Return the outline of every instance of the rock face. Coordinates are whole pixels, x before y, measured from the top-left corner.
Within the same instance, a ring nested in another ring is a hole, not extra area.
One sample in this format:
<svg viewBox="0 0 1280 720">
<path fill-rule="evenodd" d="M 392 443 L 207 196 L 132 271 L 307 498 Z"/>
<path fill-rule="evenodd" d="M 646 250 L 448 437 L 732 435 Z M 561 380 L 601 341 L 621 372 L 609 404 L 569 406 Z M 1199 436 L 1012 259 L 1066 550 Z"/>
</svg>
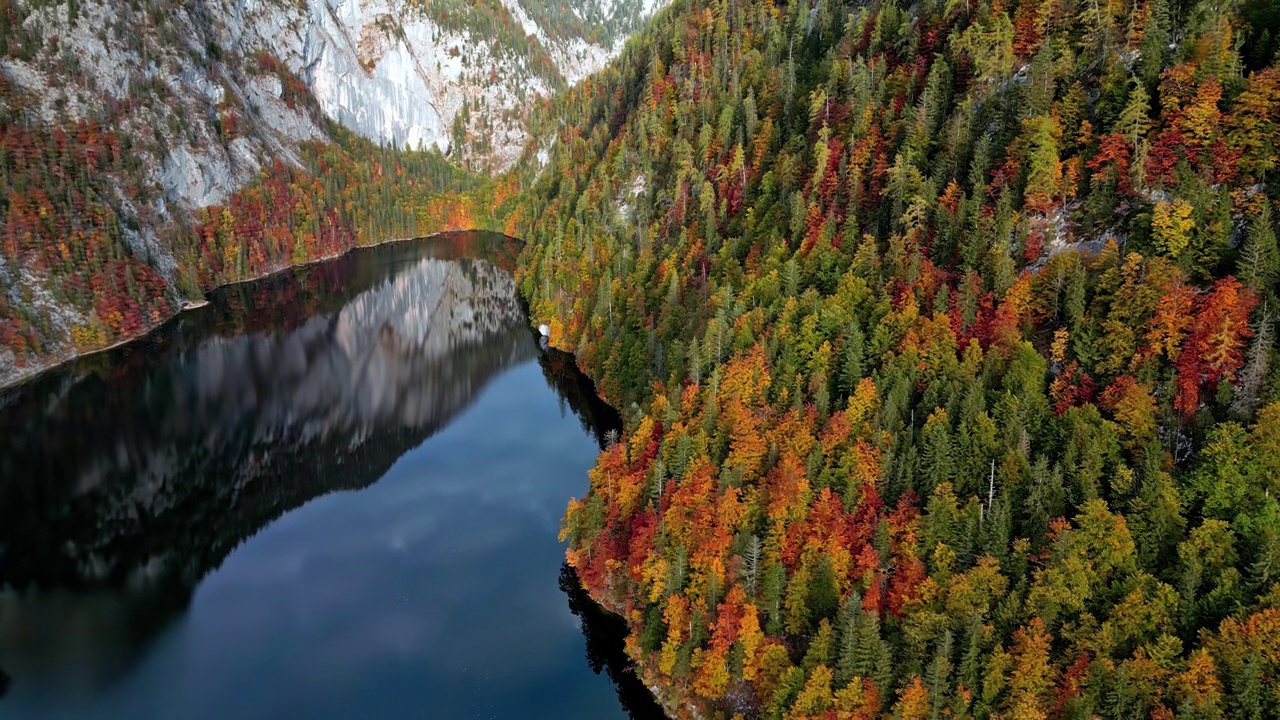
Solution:
<svg viewBox="0 0 1280 720">
<path fill-rule="evenodd" d="M 120 130 L 157 144 L 152 167 L 167 199 L 195 208 L 221 202 L 272 156 L 290 156 L 291 144 L 325 137 L 322 120 L 297 105 L 296 89 L 279 76 L 282 69 L 302 79 L 327 117 L 364 136 L 404 148 L 435 147 L 487 169 L 503 169 L 515 160 L 526 142 L 525 113 L 534 100 L 600 69 L 620 48 L 627 35 L 658 7 L 659 0 L 590 0 L 585 3 L 550 3 L 510 0 L 469 3 L 447 0 L 220 0 L 178 5 L 81 0 L 31 10 L 20 23 L 44 41 L 41 49 L 0 58 L 0 73 L 10 85 L 34 98 L 42 121 L 99 118 L 104 105 L 131 104 Z M 249 133 L 224 143 L 221 123 L 237 111 L 249 116 Z"/>
<path fill-rule="evenodd" d="M 486 169 L 503 169 L 515 161 L 526 143 L 525 115 L 534 100 L 599 70 L 621 47 L 622 42 L 657 8 L 658 0 L 591 0 L 574 3 L 544 3 L 527 0 L 508 0 L 471 3 L 424 0 L 308 0 L 304 9 L 292 5 L 283 11 L 264 0 L 259 10 L 261 20 L 247 25 L 246 35 L 258 35 L 253 44 L 269 48 L 308 83 L 325 114 L 362 135 L 404 147 L 433 146 Z"/>
<path fill-rule="evenodd" d="M 10 85 L 34 98 L 43 121 L 100 117 L 104 105 L 131 104 L 123 130 L 158 144 L 153 168 L 169 200 L 197 207 L 219 202 L 269 157 L 288 155 L 291 143 L 324 137 L 323 122 L 298 106 L 297 90 L 280 77 L 280 69 L 301 78 L 327 117 L 364 136 L 402 148 L 435 147 L 485 169 L 503 169 L 515 160 L 526 142 L 525 115 L 532 101 L 600 69 L 621 47 L 627 36 L 659 6 L 660 0 L 590 0 L 578 3 L 520 0 L 213 0 L 172 5 L 155 0 L 136 3 L 81 0 L 21 10 L 17 23 L 43 42 L 27 51 L 0 56 L 0 73 Z M 220 121 L 242 110 L 253 127 L 238 142 L 223 142 Z"/>
</svg>

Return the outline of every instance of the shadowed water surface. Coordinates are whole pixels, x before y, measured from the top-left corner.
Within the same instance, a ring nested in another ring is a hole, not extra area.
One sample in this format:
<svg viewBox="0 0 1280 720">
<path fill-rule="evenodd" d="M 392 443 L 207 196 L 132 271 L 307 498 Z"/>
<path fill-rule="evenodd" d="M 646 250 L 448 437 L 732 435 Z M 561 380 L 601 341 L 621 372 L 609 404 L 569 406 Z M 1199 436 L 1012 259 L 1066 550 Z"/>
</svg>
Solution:
<svg viewBox="0 0 1280 720">
<path fill-rule="evenodd" d="M 464 234 L 377 248 L 214 293 L 209 303 L 142 341 L 70 365 L 0 397 L 0 666 L 11 677 L 0 711 L 4 718 L 274 718 L 282 717 L 593 718 L 658 716 L 652 700 L 626 667 L 619 626 L 580 595 L 556 537 L 565 502 L 586 491 L 586 471 L 616 418 L 564 354 L 539 349 L 519 304 L 510 274 L 515 248 L 504 237 Z"/>
</svg>

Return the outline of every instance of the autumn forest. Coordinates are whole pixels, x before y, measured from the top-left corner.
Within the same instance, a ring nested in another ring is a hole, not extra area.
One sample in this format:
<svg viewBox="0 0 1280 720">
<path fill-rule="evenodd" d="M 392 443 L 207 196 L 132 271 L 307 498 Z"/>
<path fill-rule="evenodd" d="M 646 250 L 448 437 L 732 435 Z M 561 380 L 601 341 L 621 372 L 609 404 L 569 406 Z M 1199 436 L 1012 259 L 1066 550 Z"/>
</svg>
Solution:
<svg viewBox="0 0 1280 720">
<path fill-rule="evenodd" d="M 303 158 L 276 161 L 225 203 L 165 225 L 176 254 L 171 268 L 137 249 L 124 207 L 148 205 L 134 138 L 112 131 L 112 116 L 51 127 L 32 121 L 25 96 L 0 78 L 0 251 L 8 268 L 32 268 L 57 279 L 51 292 L 85 318 L 67 331 L 82 351 L 140 334 L 213 287 L 380 240 L 458 228 L 497 228 L 525 242 L 515 277 L 534 324 L 544 323 L 625 421 L 562 518 L 569 562 L 593 599 L 625 619 L 634 670 L 676 718 L 1266 718 L 1280 716 L 1280 288 L 1280 9 L 1267 0 L 677 0 L 651 19 L 604 70 L 530 108 L 534 134 L 552 142 L 495 178 L 475 176 L 440 154 L 382 147 L 328 123 L 334 142 L 308 142 Z M 48 318 L 10 309 L 11 274 L 0 273 L 0 342 L 21 363 L 40 363 Z M 256 60 L 309 115 L 320 116 L 306 87 L 269 55 Z M 11 56 L 24 52 L 11 4 L 0 0 L 0 26 Z M 229 106 L 218 124 L 229 142 L 250 119 Z"/>
<path fill-rule="evenodd" d="M 591 471 L 591 493 L 571 503 L 563 523 L 571 561 L 591 593 L 629 621 L 628 651 L 674 715 L 708 717 L 1264 718 L 1280 712 L 1280 375 L 1273 357 L 1277 314 L 1276 163 L 1280 129 L 1280 69 L 1275 62 L 1276 11 L 1268 2 L 1001 0 L 849 3 L 697 0 L 674 4 L 607 71 L 570 92 L 557 156 L 514 211 L 528 246 L 520 278 L 535 312 L 623 412 L 628 430 Z"/>
</svg>

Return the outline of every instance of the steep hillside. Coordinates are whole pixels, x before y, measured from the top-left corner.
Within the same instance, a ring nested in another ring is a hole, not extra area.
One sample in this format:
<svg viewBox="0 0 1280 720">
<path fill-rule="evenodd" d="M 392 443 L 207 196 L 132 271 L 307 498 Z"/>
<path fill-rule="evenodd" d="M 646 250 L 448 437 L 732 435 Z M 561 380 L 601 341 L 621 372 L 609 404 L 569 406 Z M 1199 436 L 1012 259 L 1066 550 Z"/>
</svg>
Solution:
<svg viewBox="0 0 1280 720">
<path fill-rule="evenodd" d="M 488 226 L 487 173 L 508 166 L 524 148 L 533 111 L 543 98 L 599 67 L 653 8 L 651 0 L 620 0 L 575 4 L 529 0 L 465 2 L 458 0 L 294 0 L 158 2 L 0 0 L 0 371 L 0 384 L 61 359 L 136 335 L 217 284 L 253 276 L 363 243 L 448 229 Z"/>
<path fill-rule="evenodd" d="M 592 594 L 627 617 L 632 656 L 678 717 L 1270 717 L 1280 713 L 1280 465 L 1280 380 L 1274 349 L 1278 272 L 1275 165 L 1280 133 L 1280 71 L 1274 60 L 1279 16 L 1273 3 L 1151 0 L 890 0 L 872 1 L 681 0 L 663 12 L 610 68 L 572 91 L 549 164 L 513 215 L 527 239 L 520 285 L 557 346 L 572 350 L 627 420 L 624 439 L 600 457 L 588 496 L 571 504 L 563 524 L 571 562 Z"/>
<path fill-rule="evenodd" d="M 240 86 L 238 74 L 254 74 L 253 64 L 266 54 L 307 85 L 325 115 L 368 139 L 402 148 L 433 147 L 483 169 L 503 169 L 523 148 L 527 112 L 535 101 L 598 70 L 654 9 L 655 0 L 594 0 L 585 4 L 547 3 L 542 0 L 331 0 L 235 2 L 221 0 L 177 5 L 147 1 L 122 4 L 82 0 L 52 2 L 6 2 L 4 28 L 12 32 L 3 72 L 10 83 L 41 98 L 43 120 L 52 121 L 60 110 L 73 119 L 95 115 L 106 98 L 135 103 L 162 102 L 204 115 L 208 105 L 254 111 L 282 93 L 277 87 Z M 235 172 L 214 156 L 202 162 L 216 170 L 205 193 L 186 193 L 184 200 L 218 202 Z M 317 136 L 314 129 L 286 125 L 273 127 L 295 140 Z M 200 142 L 199 131 L 184 127 L 164 137 Z M 191 161 L 175 158 L 173 165 L 191 165 Z"/>
</svg>

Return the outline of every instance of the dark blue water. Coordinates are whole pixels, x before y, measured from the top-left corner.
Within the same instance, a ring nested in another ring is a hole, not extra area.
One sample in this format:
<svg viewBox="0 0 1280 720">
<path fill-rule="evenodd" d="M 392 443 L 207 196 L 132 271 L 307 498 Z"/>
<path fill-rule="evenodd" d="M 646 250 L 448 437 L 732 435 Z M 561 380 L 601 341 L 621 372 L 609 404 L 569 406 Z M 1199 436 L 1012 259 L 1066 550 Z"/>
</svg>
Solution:
<svg viewBox="0 0 1280 720">
<path fill-rule="evenodd" d="M 587 472 L 616 416 L 593 395 L 566 355 L 540 350 L 516 301 L 508 271 L 511 248 L 494 238 L 468 236 L 377 249 L 213 295 L 211 303 L 138 345 L 74 365 L 4 397 L 0 447 L 0 665 L 12 683 L 0 704 L 2 718 L 613 718 L 654 716 L 653 704 L 626 668 L 618 626 L 589 607 L 566 570 L 556 532 L 567 500 L 586 491 Z"/>
</svg>

